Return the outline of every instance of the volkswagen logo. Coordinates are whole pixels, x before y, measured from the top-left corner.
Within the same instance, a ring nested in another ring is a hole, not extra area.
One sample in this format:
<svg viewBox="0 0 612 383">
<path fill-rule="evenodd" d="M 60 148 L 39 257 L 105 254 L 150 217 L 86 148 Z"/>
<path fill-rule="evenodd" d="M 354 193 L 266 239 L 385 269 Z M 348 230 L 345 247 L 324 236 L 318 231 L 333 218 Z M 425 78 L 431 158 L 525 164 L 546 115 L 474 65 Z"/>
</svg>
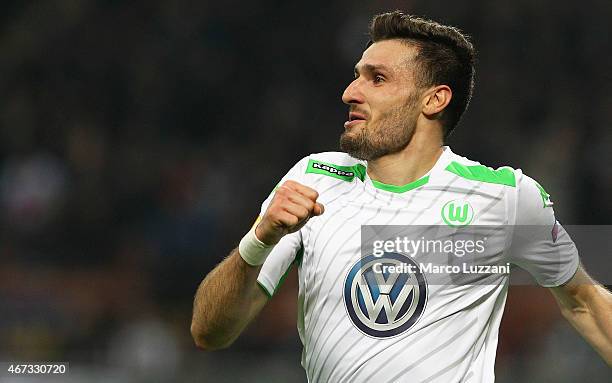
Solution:
<svg viewBox="0 0 612 383">
<path fill-rule="evenodd" d="M 361 258 L 349 271 L 345 279 L 344 288 L 344 301 L 347 312 L 353 324 L 361 331 L 367 335 L 379 338 L 386 338 L 398 335 L 412 327 L 423 314 L 427 299 L 427 286 L 424 275 L 420 272 L 418 266 L 409 257 L 396 253 L 385 253 L 380 257 L 372 255 Z"/>
</svg>

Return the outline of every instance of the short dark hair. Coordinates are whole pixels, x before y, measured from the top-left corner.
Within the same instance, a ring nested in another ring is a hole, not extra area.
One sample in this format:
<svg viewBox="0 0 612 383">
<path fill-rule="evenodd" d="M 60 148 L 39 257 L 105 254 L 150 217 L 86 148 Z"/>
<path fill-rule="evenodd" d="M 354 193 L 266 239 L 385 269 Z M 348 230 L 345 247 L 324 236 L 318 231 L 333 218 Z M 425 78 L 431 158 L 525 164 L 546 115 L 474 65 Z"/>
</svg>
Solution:
<svg viewBox="0 0 612 383">
<path fill-rule="evenodd" d="M 468 106 L 473 93 L 475 66 L 475 50 L 468 37 L 455 27 L 443 25 L 436 22 L 405 14 L 399 10 L 374 16 L 369 29 L 370 39 L 368 46 L 379 41 L 398 39 L 404 40 L 408 43 L 413 45 L 419 50 L 415 59 L 418 68 L 416 81 L 418 86 L 448 85 L 453 93 L 450 103 L 441 114 L 441 120 L 444 130 L 444 136 L 448 137 L 457 125 Z"/>
</svg>

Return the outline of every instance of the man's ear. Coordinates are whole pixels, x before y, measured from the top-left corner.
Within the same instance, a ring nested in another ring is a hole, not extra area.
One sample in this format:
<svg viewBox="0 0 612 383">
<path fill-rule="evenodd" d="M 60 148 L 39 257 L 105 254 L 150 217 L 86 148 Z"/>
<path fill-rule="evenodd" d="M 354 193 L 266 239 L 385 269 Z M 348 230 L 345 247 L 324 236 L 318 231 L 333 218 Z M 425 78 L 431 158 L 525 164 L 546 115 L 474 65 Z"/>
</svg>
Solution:
<svg viewBox="0 0 612 383">
<path fill-rule="evenodd" d="M 434 87 L 427 91 L 427 94 L 423 100 L 423 107 L 422 112 L 429 118 L 435 118 L 436 115 L 445 109 L 450 102 L 452 97 L 452 92 L 449 86 L 445 85 L 439 85 Z"/>
</svg>

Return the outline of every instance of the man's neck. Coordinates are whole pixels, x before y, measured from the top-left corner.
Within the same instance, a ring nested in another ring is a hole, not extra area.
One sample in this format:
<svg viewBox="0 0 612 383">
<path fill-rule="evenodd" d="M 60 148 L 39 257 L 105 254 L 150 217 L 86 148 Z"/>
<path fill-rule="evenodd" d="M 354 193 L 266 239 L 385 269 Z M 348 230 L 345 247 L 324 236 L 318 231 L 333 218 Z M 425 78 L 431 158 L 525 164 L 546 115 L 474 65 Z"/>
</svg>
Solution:
<svg viewBox="0 0 612 383">
<path fill-rule="evenodd" d="M 368 161 L 367 172 L 371 179 L 386 184 L 398 186 L 402 186 L 418 180 L 431 170 L 443 152 L 442 143 L 440 138 L 422 134 L 417 129 L 408 146 L 401 151 L 396 153 L 387 155 L 375 160 Z"/>
</svg>

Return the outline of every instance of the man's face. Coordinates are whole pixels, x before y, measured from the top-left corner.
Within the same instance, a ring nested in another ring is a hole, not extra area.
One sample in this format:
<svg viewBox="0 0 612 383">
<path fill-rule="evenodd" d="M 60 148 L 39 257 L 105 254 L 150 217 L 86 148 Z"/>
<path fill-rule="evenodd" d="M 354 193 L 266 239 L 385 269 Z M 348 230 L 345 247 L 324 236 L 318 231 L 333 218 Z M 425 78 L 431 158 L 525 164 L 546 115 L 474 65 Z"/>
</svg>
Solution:
<svg viewBox="0 0 612 383">
<path fill-rule="evenodd" d="M 361 59 L 355 67 L 355 79 L 345 90 L 341 100 L 349 106 L 349 119 L 345 124 L 345 129 L 340 138 L 340 148 L 355 158 L 366 160 L 374 160 L 388 154 L 399 152 L 408 145 L 415 129 L 417 119 L 420 113 L 420 93 L 415 84 L 415 70 L 414 59 L 417 49 L 398 40 L 387 40 L 373 43 L 363 54 Z"/>
</svg>

